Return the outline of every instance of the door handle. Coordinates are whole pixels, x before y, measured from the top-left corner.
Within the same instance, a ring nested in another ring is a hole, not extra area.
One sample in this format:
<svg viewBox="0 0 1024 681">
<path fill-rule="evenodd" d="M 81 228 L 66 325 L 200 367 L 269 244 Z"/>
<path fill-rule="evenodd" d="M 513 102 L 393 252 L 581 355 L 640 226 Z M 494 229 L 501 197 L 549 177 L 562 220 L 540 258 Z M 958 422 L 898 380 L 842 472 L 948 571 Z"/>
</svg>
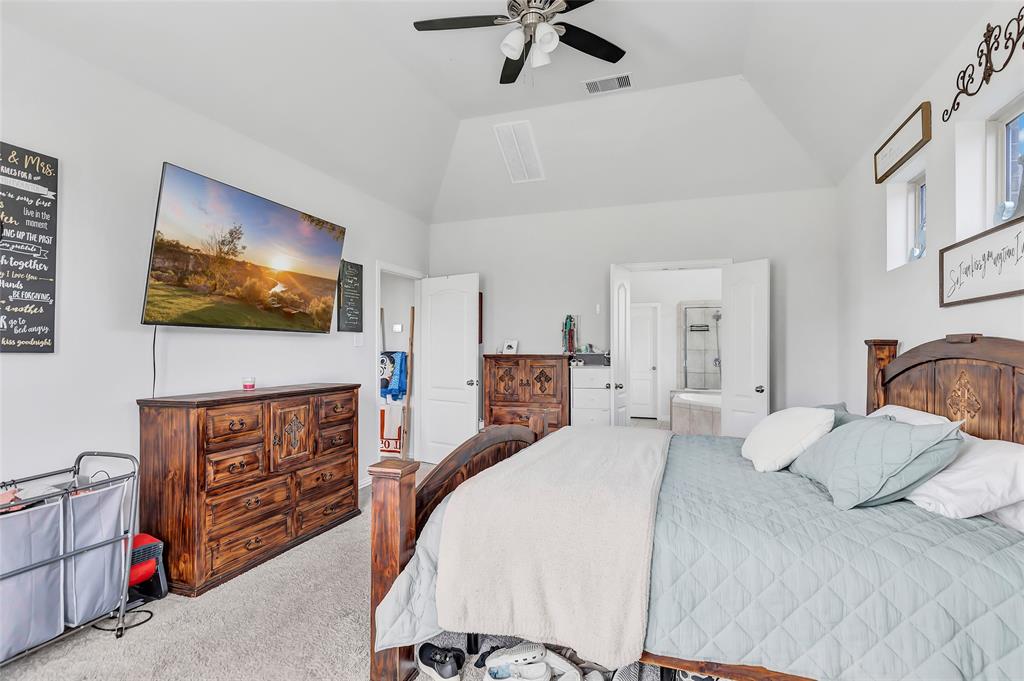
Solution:
<svg viewBox="0 0 1024 681">
<path fill-rule="evenodd" d="M 765 388 L 763 385 L 759 385 L 755 387 L 755 392 L 760 394 L 765 392 Z"/>
<path fill-rule="evenodd" d="M 615 389 L 623 389 L 624 387 L 624 385 L 620 383 L 616 383 L 615 385 Z"/>
<path fill-rule="evenodd" d="M 610 389 L 612 387 L 610 382 L 605 384 L 605 389 Z"/>
<path fill-rule="evenodd" d="M 471 387 L 476 385 L 479 383 L 474 379 L 469 379 L 466 381 L 466 385 Z"/>
<path fill-rule="evenodd" d="M 651 369 L 651 371 L 656 371 L 657 369 L 657 367 L 656 366 L 652 366 Z"/>
</svg>

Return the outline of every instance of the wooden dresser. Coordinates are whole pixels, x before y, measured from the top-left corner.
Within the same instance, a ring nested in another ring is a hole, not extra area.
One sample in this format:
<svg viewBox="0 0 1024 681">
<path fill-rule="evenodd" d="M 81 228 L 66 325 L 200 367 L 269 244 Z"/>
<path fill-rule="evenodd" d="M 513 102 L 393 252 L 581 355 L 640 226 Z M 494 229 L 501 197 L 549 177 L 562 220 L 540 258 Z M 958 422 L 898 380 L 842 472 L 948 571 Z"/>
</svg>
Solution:
<svg viewBox="0 0 1024 681">
<path fill-rule="evenodd" d="M 549 430 L 555 430 L 569 424 L 569 376 L 568 355 L 484 355 L 484 425 L 501 424 L 517 424 L 528 425 L 530 416 L 536 414 L 545 416 Z"/>
<path fill-rule="evenodd" d="M 313 536 L 359 514 L 356 474 L 358 467 L 358 384 L 308 384 L 246 391 L 233 391 L 138 400 L 140 411 L 140 529 L 164 541 L 170 591 L 194 597 Z"/>
</svg>

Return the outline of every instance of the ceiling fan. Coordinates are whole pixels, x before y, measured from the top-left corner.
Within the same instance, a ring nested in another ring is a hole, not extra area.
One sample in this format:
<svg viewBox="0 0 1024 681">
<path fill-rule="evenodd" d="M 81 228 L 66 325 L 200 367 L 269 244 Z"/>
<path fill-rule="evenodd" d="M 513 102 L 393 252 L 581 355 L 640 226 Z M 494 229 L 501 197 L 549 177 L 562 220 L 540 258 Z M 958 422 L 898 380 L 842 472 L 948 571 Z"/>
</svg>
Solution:
<svg viewBox="0 0 1024 681">
<path fill-rule="evenodd" d="M 516 81 L 529 57 L 532 68 L 550 64 L 550 54 L 560 42 L 585 53 L 612 63 L 618 62 L 625 54 L 624 50 L 604 39 L 579 27 L 560 21 L 552 23 L 561 15 L 588 4 L 594 0 L 510 0 L 507 4 L 507 15 L 482 15 L 453 17 L 413 22 L 417 31 L 428 31 L 514 25 L 514 30 L 507 35 L 501 44 L 501 50 L 506 58 L 500 77 L 500 84 L 510 84 Z"/>
</svg>

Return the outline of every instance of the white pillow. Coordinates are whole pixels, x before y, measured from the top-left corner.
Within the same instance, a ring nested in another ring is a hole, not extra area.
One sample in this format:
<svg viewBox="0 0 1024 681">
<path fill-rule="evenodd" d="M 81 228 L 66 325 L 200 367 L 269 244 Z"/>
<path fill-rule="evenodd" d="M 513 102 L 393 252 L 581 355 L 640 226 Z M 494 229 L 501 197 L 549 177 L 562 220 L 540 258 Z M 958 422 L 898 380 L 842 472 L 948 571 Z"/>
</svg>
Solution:
<svg viewBox="0 0 1024 681">
<path fill-rule="evenodd" d="M 788 466 L 811 445 L 823 436 L 831 431 L 835 414 L 832 409 L 796 407 L 782 410 L 768 415 L 755 426 L 744 442 L 741 449 L 742 455 L 753 462 L 755 469 L 762 472 L 777 471 Z"/>
<path fill-rule="evenodd" d="M 986 517 L 1004 526 L 1024 532 L 1024 501 L 1022 501 L 985 514 Z"/>
<path fill-rule="evenodd" d="M 906 498 L 929 511 L 951 518 L 966 518 L 984 514 L 1024 501 L 1024 445 L 998 440 L 984 440 L 965 434 L 958 455 L 951 464 L 912 491 Z"/>
<path fill-rule="evenodd" d="M 867 416 L 872 417 L 891 416 L 894 420 L 911 425 L 935 425 L 939 424 L 950 423 L 949 419 L 943 416 L 934 414 L 897 405 L 884 405 Z"/>
</svg>

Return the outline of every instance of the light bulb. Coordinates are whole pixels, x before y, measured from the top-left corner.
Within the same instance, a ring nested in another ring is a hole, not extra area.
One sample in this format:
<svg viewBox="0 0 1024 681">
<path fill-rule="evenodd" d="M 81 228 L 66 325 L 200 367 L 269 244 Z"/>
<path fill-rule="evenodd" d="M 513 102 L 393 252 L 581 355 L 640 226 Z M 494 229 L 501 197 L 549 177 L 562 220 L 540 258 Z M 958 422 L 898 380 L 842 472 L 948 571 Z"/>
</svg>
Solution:
<svg viewBox="0 0 1024 681">
<path fill-rule="evenodd" d="M 530 52 L 530 59 L 531 67 L 535 68 L 550 64 L 551 63 L 551 59 L 548 53 L 540 49 L 535 49 Z"/>
<path fill-rule="evenodd" d="M 516 60 L 520 58 L 524 49 L 525 41 L 525 34 L 522 28 L 517 27 L 507 35 L 501 44 L 501 52 L 509 59 Z"/>
<path fill-rule="evenodd" d="M 538 48 L 546 53 L 550 53 L 556 48 L 559 43 L 559 35 L 553 26 L 546 22 L 542 22 L 536 25 L 534 36 L 534 40 Z"/>
</svg>

